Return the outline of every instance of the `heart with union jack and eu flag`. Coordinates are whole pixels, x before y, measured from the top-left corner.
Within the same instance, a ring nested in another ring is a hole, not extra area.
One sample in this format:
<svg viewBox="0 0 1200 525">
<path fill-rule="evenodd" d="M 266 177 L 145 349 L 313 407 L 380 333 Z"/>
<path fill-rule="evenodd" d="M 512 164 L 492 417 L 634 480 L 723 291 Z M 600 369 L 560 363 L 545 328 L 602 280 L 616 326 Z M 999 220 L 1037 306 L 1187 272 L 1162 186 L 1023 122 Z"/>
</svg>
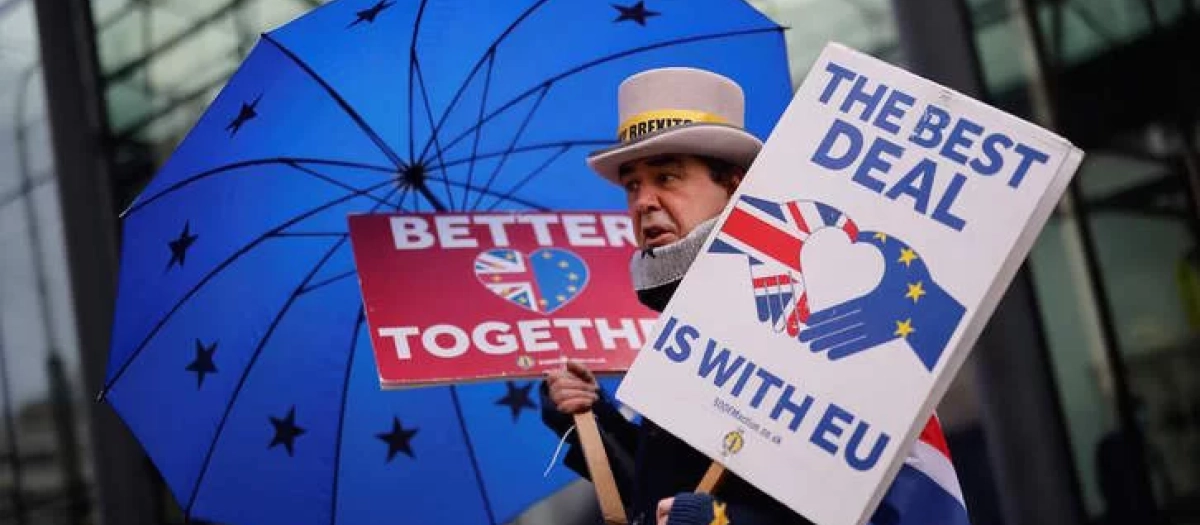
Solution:
<svg viewBox="0 0 1200 525">
<path fill-rule="evenodd" d="M 571 251 L 560 248 L 541 248 L 527 254 L 515 249 L 493 249 L 484 251 L 476 256 L 474 270 L 478 281 L 494 294 L 512 304 L 539 314 L 548 315 L 563 307 L 581 294 L 588 282 L 589 272 L 584 260 Z"/>
</svg>

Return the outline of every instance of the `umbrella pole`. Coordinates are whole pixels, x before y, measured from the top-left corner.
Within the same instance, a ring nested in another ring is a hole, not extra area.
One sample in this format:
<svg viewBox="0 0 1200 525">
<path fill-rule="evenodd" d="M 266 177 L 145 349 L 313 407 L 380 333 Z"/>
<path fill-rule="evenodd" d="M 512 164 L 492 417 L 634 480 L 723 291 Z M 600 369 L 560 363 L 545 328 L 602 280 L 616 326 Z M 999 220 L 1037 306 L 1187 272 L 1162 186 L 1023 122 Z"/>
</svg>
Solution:
<svg viewBox="0 0 1200 525">
<path fill-rule="evenodd" d="M 627 525 L 627 520 L 609 461 L 600 436 L 598 426 L 591 410 L 581 413 L 575 414 L 574 418 L 580 441 L 591 478 L 596 490 L 598 499 L 605 522 L 609 525 Z"/>
</svg>

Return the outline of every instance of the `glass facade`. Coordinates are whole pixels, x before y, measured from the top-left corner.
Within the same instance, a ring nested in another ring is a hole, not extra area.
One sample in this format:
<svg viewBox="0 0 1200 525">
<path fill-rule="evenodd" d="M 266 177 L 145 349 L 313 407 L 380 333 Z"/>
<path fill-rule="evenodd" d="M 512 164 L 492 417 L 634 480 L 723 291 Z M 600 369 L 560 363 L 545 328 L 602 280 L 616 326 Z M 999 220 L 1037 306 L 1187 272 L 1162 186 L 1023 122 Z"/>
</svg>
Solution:
<svg viewBox="0 0 1200 525">
<path fill-rule="evenodd" d="M 29 524 L 85 523 L 95 515 L 90 489 L 92 482 L 84 393 L 80 387 L 79 356 L 61 232 L 61 220 L 41 70 L 33 2 L 16 0 L 0 3 L 0 404 L 0 523 Z"/>
<path fill-rule="evenodd" d="M 793 84 L 798 86 L 827 42 L 836 41 L 881 59 L 898 64 L 901 59 L 891 0 L 749 0 L 750 4 L 788 30 L 785 34 Z"/>
<path fill-rule="evenodd" d="M 317 0 L 224 0 L 149 2 L 130 0 L 92 0 L 92 13 L 96 29 L 96 46 L 101 68 L 104 101 L 114 140 L 114 157 L 117 162 L 116 198 L 119 204 L 128 202 L 170 153 L 210 103 L 256 42 L 259 34 L 278 26 L 323 3 Z"/>
<path fill-rule="evenodd" d="M 1194 97 L 1177 95 L 1190 79 L 1173 71 L 1196 71 L 1195 54 L 1186 51 L 1185 23 L 1193 23 L 1200 4 L 1190 1 L 1106 0 L 1043 2 L 1012 0 L 980 0 L 969 2 L 980 60 L 991 101 L 1042 125 L 1052 124 L 1088 152 L 1073 191 L 1050 221 L 1030 255 L 1030 263 L 1085 510 L 1090 520 L 1123 523 L 1142 497 L 1152 501 L 1168 523 L 1196 523 L 1200 518 L 1200 327 L 1197 316 L 1197 220 L 1194 193 L 1200 174 L 1196 162 L 1197 103 Z M 1140 452 L 1128 429 L 1134 420 L 1146 446 Z M 1029 33 L 1021 13 L 1030 9 L 1037 33 Z M 1039 105 L 1037 89 L 1042 82 L 1053 90 Z M 1035 67 L 1038 56 L 1046 69 Z"/>
</svg>

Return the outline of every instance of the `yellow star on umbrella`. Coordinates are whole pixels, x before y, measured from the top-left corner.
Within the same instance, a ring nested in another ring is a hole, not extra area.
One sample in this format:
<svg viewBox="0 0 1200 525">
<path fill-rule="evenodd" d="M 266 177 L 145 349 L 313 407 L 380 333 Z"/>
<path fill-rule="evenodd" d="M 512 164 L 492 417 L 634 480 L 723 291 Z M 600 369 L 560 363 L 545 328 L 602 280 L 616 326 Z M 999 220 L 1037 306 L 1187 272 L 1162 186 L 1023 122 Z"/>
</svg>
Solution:
<svg viewBox="0 0 1200 525">
<path fill-rule="evenodd" d="M 515 260 L 515 254 L 511 252 L 506 252 L 505 256 L 504 257 L 508 260 L 513 261 L 511 260 Z"/>
<path fill-rule="evenodd" d="M 542 257 L 546 259 L 550 259 L 552 256 L 553 255 L 549 252 L 543 252 Z"/>
<path fill-rule="evenodd" d="M 918 258 L 916 254 L 912 249 L 908 248 L 902 248 L 900 257 L 898 261 L 903 263 L 907 266 L 910 266 L 912 261 Z"/>
<path fill-rule="evenodd" d="M 556 298 L 557 301 L 561 303 L 562 302 L 566 300 L 565 296 L 561 295 L 557 295 Z"/>
<path fill-rule="evenodd" d="M 569 267 L 569 264 L 565 261 L 560 261 L 558 265 L 561 268 L 565 269 Z"/>
<path fill-rule="evenodd" d="M 576 287 L 572 285 L 567 287 L 567 291 L 571 292 L 575 292 L 577 289 Z"/>
<path fill-rule="evenodd" d="M 541 306 L 546 306 L 548 303 L 549 302 L 545 299 L 539 299 L 539 301 L 538 301 Z"/>
<path fill-rule="evenodd" d="M 896 321 L 897 328 L 894 334 L 902 338 L 906 338 L 909 335 L 916 331 L 912 324 L 911 318 L 904 321 Z"/>
<path fill-rule="evenodd" d="M 886 243 L 888 237 L 886 233 L 878 232 L 874 234 L 873 238 L 883 242 Z"/>
<path fill-rule="evenodd" d="M 927 293 L 923 289 L 923 284 L 920 280 L 916 283 L 907 285 L 908 290 L 904 297 L 912 299 L 914 303 L 918 302 L 919 298 Z"/>
<path fill-rule="evenodd" d="M 574 273 L 570 273 L 569 275 L 568 273 L 568 279 L 572 281 L 575 281 L 579 279 L 578 275 Z"/>
</svg>

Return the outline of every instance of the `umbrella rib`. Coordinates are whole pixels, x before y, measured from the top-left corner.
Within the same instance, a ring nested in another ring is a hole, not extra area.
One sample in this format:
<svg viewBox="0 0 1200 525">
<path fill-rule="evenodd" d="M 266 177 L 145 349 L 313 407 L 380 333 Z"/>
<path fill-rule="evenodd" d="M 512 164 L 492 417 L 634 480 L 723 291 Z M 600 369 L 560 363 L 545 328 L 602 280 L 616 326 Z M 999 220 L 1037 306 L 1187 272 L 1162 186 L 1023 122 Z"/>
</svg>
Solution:
<svg viewBox="0 0 1200 525">
<path fill-rule="evenodd" d="M 425 181 L 429 180 L 428 177 L 424 181 L 413 185 L 417 193 L 424 197 L 436 211 L 447 211 L 445 206 L 429 188 Z"/>
<path fill-rule="evenodd" d="M 155 325 L 108 381 L 100 394 L 100 399 L 104 398 L 107 392 L 123 375 L 149 343 L 183 305 L 210 281 L 241 257 L 266 240 L 274 238 L 276 234 L 286 228 L 321 212 L 391 183 L 390 180 L 358 192 L 343 196 L 306 211 L 271 229 L 251 241 L 231 255 L 215 267 L 190 289 L 177 301 L 175 305 L 158 320 Z"/>
<path fill-rule="evenodd" d="M 302 288 L 299 293 L 302 294 L 308 293 L 346 278 L 354 276 L 358 273 L 354 270 L 350 270 L 311 285 Z M 341 232 L 319 232 L 315 233 L 277 233 L 275 237 L 304 236 L 337 237 L 347 235 Z M 399 211 L 410 211 L 404 209 L 402 203 L 404 196 L 412 187 L 405 185 L 399 196 L 400 205 L 395 205 L 385 200 L 377 200 L 380 204 L 390 206 Z M 395 193 L 394 190 L 388 193 Z"/>
<path fill-rule="evenodd" d="M 494 54 L 497 46 L 512 33 L 539 8 L 549 0 L 539 0 L 528 8 L 518 17 L 487 47 L 487 51 L 481 56 L 448 105 L 432 132 L 436 135 L 440 130 L 474 77 L 478 72 L 479 68 L 488 60 L 494 60 Z M 420 158 L 425 158 L 431 144 L 427 141 Z"/>
<path fill-rule="evenodd" d="M 341 398 L 341 410 L 339 410 L 338 429 L 335 435 L 335 442 L 330 520 L 330 525 L 336 525 L 339 485 L 339 477 L 343 433 L 350 380 L 351 378 L 357 343 L 362 326 L 365 320 L 365 309 L 360 305 L 358 312 L 354 330 L 351 336 L 345 370 Z"/>
<path fill-rule="evenodd" d="M 121 218 L 123 219 L 163 197 L 200 180 L 245 167 L 269 164 L 303 163 L 312 164 L 323 164 L 344 167 L 349 167 L 394 174 L 396 169 L 367 164 L 333 160 L 280 157 L 276 158 L 258 159 L 237 162 L 215 167 L 177 182 L 157 193 L 133 205 L 121 214 Z"/>
<path fill-rule="evenodd" d="M 299 292 L 311 281 L 324 265 L 348 239 L 348 234 L 343 234 L 341 239 L 336 242 L 332 246 L 313 267 L 305 278 L 284 303 L 279 310 L 263 335 L 242 372 L 222 415 L 208 449 L 186 506 L 185 515 L 190 517 L 195 503 L 217 446 L 220 440 L 229 416 L 250 374 L 274 332 L 290 308 L 301 295 Z M 378 203 L 371 211 L 375 212 L 378 208 Z"/>
<path fill-rule="evenodd" d="M 420 193 L 419 189 L 415 188 L 414 187 L 414 191 L 410 192 L 411 197 L 413 202 L 413 209 L 419 209 L 421 203 L 420 198 Z M 435 212 L 437 207 L 434 207 Z"/>
<path fill-rule="evenodd" d="M 554 162 L 569 150 L 570 146 L 564 146 L 537 168 L 514 186 L 496 198 L 496 199 L 486 211 L 493 211 L 497 205 L 504 201 L 509 199 L 526 184 L 534 178 L 542 173 Z"/>
<path fill-rule="evenodd" d="M 268 34 L 263 34 L 261 38 L 272 44 L 300 68 L 321 87 L 324 91 L 355 123 L 393 164 L 397 169 L 401 169 L 405 164 L 400 158 L 386 143 L 379 135 L 343 97 L 324 79 L 317 74 L 311 67 L 292 51 Z"/>
<path fill-rule="evenodd" d="M 411 211 L 404 209 L 404 199 L 407 195 L 410 190 L 412 189 L 410 185 L 405 184 L 402 189 L 397 198 L 397 204 L 389 204 L 396 211 Z"/>
<path fill-rule="evenodd" d="M 417 54 L 416 45 L 427 0 L 421 0 L 414 24 L 413 32 L 409 50 L 408 102 L 408 115 L 409 159 L 413 159 L 415 147 L 414 138 L 413 119 L 413 73 L 416 62 Z"/>
<path fill-rule="evenodd" d="M 323 238 L 338 237 L 345 234 L 341 232 L 281 232 L 270 235 L 274 238 Z"/>
<path fill-rule="evenodd" d="M 302 295 L 311 292 L 349 277 L 356 275 L 356 270 L 350 270 L 310 285 L 303 287 L 298 293 Z"/>
<path fill-rule="evenodd" d="M 489 54 L 487 72 L 485 78 L 484 88 L 480 103 L 478 115 L 476 119 L 477 124 L 483 119 L 490 90 L 491 77 L 495 62 L 495 51 L 493 48 Z M 473 184 L 473 175 L 477 160 L 479 142 L 482 135 L 482 130 L 478 129 L 473 133 L 474 137 L 467 178 L 467 185 Z"/>
<path fill-rule="evenodd" d="M 544 149 L 553 149 L 565 147 L 584 146 L 604 146 L 612 144 L 612 140 L 576 140 L 574 141 L 561 141 L 533 144 L 518 147 L 501 151 L 493 152 L 452 160 L 445 163 L 444 167 L 452 167 L 466 163 L 473 163 L 480 160 L 502 156 L 511 153 L 520 153 Z M 439 171 L 436 167 L 429 171 Z M 472 183 L 469 178 L 468 184 Z"/>
<path fill-rule="evenodd" d="M 538 98 L 535 102 L 519 128 L 512 138 L 509 145 L 484 187 L 485 189 L 490 188 L 493 183 L 507 161 L 532 119 L 538 109 L 544 100 L 551 86 L 548 82 L 544 86 Z M 482 199 L 483 195 L 480 193 L 471 208 L 477 209 Z"/>
<path fill-rule="evenodd" d="M 360 189 L 339 181 L 331 177 L 320 173 L 290 161 L 284 163 L 293 168 L 318 179 L 343 189 L 351 191 L 357 191 Z M 368 198 L 385 205 L 391 204 L 373 195 L 367 194 Z"/>
<path fill-rule="evenodd" d="M 478 461 L 466 424 L 457 390 L 457 386 L 453 384 L 449 386 L 452 398 L 459 424 L 468 453 L 471 464 L 484 506 L 491 525 L 496 525 L 496 520 L 490 502 L 478 463 Z"/>
<path fill-rule="evenodd" d="M 472 132 L 481 127 L 487 122 L 540 90 L 545 86 L 602 64 L 633 55 L 672 46 L 694 43 L 704 41 L 783 31 L 778 25 L 765 28 L 759 28 L 691 36 L 630 49 L 595 59 L 565 71 L 520 94 L 494 111 L 477 124 L 466 130 L 447 144 L 446 149 L 451 148 Z"/>
<path fill-rule="evenodd" d="M 429 101 L 428 92 L 426 88 L 421 67 L 418 59 L 414 52 L 412 60 L 412 65 L 416 72 L 424 106 L 431 128 L 434 126 L 431 106 Z M 455 200 L 448 184 L 444 184 L 445 189 L 450 202 L 450 210 L 455 209 Z M 443 152 L 439 145 L 436 149 L 439 161 L 444 163 Z M 430 138 L 436 144 L 438 141 L 435 131 Z"/>
<path fill-rule="evenodd" d="M 472 186 L 456 181 L 451 180 L 447 182 L 452 186 L 462 188 L 467 191 L 472 191 L 492 196 L 498 196 L 501 194 L 489 189 Z M 527 200 L 511 196 L 506 198 L 508 200 L 539 211 L 550 211 L 549 207 L 537 204 Z M 438 177 L 429 177 L 435 179 Z"/>
<path fill-rule="evenodd" d="M 270 338 L 292 305 L 300 295 L 294 291 L 285 302 L 272 320 L 262 338 L 256 346 L 250 359 L 243 371 L 219 422 L 214 436 L 210 443 L 186 507 L 185 516 L 191 517 L 193 508 L 206 475 L 216 448 L 222 435 L 229 416 L 244 386 L 249 375 Z M 326 252 L 318 263 L 311 269 L 298 290 L 303 288 L 315 275 L 319 270 L 345 242 L 344 238 L 338 241 Z"/>
</svg>

